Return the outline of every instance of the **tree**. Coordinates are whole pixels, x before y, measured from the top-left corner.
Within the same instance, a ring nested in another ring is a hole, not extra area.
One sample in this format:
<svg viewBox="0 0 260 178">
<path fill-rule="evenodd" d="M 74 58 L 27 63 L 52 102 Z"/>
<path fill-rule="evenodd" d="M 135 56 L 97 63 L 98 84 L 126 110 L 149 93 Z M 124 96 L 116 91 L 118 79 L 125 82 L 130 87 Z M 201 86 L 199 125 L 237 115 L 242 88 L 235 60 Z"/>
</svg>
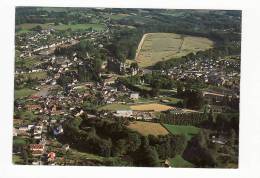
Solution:
<svg viewBox="0 0 260 178">
<path fill-rule="evenodd" d="M 140 147 L 138 149 L 134 154 L 134 161 L 137 166 L 151 167 L 155 167 L 160 165 L 159 161 L 159 157 L 157 152 L 154 148 L 149 145 L 149 139 L 145 136 L 143 136 L 142 139 L 142 143 Z"/>
<path fill-rule="evenodd" d="M 215 167 L 217 164 L 214 156 L 207 147 L 206 147 L 201 139 L 201 135 L 193 137 L 189 142 L 182 156 L 184 159 L 192 163 L 198 167 Z"/>
</svg>

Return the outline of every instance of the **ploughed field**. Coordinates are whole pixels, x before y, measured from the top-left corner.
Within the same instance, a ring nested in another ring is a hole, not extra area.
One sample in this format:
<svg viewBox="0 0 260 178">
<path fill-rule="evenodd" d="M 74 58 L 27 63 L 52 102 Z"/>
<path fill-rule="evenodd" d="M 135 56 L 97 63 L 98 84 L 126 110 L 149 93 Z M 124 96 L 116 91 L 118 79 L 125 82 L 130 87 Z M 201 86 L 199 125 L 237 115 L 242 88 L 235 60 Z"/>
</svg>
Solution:
<svg viewBox="0 0 260 178">
<path fill-rule="evenodd" d="M 166 135 L 170 133 L 159 123 L 146 122 L 140 121 L 133 121 L 135 122 L 131 122 L 128 126 L 128 128 L 138 132 L 143 135 L 145 136 L 150 135 L 158 136 L 159 135 Z"/>
<path fill-rule="evenodd" d="M 198 37 L 178 34 L 170 33 L 148 33 L 143 36 L 143 37 L 140 43 L 139 44 L 136 54 L 136 60 L 141 67 L 148 67 L 153 65 L 160 61 L 168 60 L 168 59 L 181 57 L 186 55 L 192 52 L 194 52 L 206 50 L 212 47 L 213 47 L 213 42 L 207 38 L 203 37 Z"/>
</svg>

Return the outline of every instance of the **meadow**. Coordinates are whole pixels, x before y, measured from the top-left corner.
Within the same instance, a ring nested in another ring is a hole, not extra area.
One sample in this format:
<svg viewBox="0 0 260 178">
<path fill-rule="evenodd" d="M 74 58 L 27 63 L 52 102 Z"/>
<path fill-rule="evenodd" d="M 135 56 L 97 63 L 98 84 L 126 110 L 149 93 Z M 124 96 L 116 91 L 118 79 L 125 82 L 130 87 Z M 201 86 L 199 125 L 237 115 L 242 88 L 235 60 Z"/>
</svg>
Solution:
<svg viewBox="0 0 260 178">
<path fill-rule="evenodd" d="M 181 134 L 185 135 L 187 140 L 189 140 L 195 135 L 199 133 L 200 129 L 200 128 L 193 126 L 189 126 L 177 125 L 163 124 L 163 125 L 171 134 L 176 135 L 181 135 Z"/>
<path fill-rule="evenodd" d="M 202 51 L 210 48 L 213 46 L 213 42 L 207 38 L 201 37 L 196 37 L 178 34 L 170 33 L 148 33 L 143 36 L 143 37 L 140 43 L 139 44 L 136 54 L 136 58 L 135 59 L 141 67 L 148 67 L 153 65 L 160 61 L 164 61 L 172 58 L 176 58 L 187 55 L 188 54 L 192 52 Z"/>
</svg>

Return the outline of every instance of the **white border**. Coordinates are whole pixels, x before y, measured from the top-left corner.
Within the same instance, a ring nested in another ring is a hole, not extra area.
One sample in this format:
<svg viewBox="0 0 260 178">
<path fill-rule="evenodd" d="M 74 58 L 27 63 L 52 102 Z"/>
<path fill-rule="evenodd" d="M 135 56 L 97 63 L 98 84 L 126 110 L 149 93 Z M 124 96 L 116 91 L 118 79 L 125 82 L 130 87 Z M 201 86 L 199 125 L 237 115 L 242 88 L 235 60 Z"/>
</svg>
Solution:
<svg viewBox="0 0 260 178">
<path fill-rule="evenodd" d="M 256 1 L 230 0 L 102 0 L 30 0 L 16 0 L 12 1 L 8 0 L 1 0 L 0 5 L 0 18 L 1 22 L 0 33 L 0 127 L 0 178 L 26 178 L 35 177 L 39 178 L 54 177 L 58 178 L 85 177 L 101 178 L 102 177 L 173 177 L 190 178 L 188 177 L 210 178 L 214 177 L 219 178 L 233 178 L 237 177 L 246 178 L 260 178 L 260 156 L 259 152 L 260 148 L 260 136 L 259 132 L 260 126 L 260 114 L 259 110 L 260 88 L 260 56 L 259 37 L 260 27 L 259 29 L 260 16 Z M 74 166 L 70 167 L 46 166 L 16 166 L 11 164 L 12 133 L 13 99 L 14 46 L 14 20 L 15 6 L 49 6 L 100 7 L 135 8 L 161 8 L 184 9 L 234 9 L 243 10 L 242 24 L 243 22 L 242 45 L 241 98 L 240 111 L 240 146 L 239 169 L 194 169 L 136 168 L 96 167 L 80 167 Z"/>
</svg>

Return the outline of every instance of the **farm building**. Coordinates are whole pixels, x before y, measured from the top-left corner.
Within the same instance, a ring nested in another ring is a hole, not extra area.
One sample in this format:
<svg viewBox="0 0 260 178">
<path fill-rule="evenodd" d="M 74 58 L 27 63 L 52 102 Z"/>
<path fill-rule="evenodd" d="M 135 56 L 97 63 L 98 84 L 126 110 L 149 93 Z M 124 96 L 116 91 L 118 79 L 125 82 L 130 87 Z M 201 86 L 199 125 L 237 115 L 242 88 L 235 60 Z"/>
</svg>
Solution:
<svg viewBox="0 0 260 178">
<path fill-rule="evenodd" d="M 133 113 L 133 111 L 131 110 L 117 110 L 115 114 L 113 114 L 117 117 L 132 117 Z"/>
<path fill-rule="evenodd" d="M 139 93 L 131 93 L 130 95 L 130 99 L 137 100 L 139 99 Z"/>
</svg>

